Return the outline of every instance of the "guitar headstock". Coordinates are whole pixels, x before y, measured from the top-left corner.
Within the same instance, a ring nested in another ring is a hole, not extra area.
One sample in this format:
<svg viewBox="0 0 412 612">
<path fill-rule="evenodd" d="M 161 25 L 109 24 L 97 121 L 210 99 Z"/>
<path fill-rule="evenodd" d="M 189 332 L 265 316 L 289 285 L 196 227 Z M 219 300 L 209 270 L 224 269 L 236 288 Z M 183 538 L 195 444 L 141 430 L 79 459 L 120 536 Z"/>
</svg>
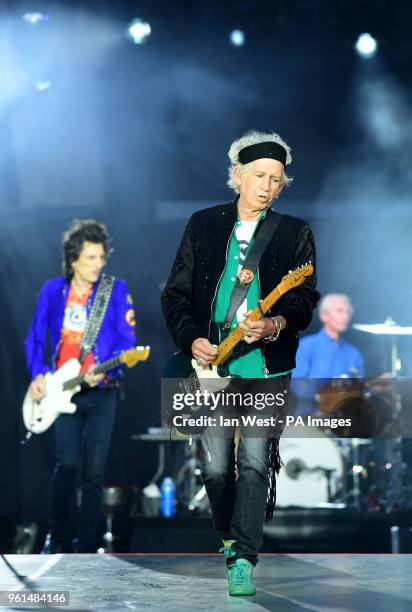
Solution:
<svg viewBox="0 0 412 612">
<path fill-rule="evenodd" d="M 305 278 L 310 276 L 313 274 L 314 270 L 312 263 L 309 261 L 308 263 L 301 266 L 293 270 L 289 271 L 289 273 L 283 277 L 280 284 L 282 292 L 287 291 L 292 288 L 300 285 L 304 282 Z"/>
<path fill-rule="evenodd" d="M 145 361 L 149 358 L 150 354 L 150 347 L 137 346 L 137 347 L 124 351 L 121 356 L 121 362 L 126 364 L 130 368 L 137 364 L 137 363 L 141 361 Z"/>
</svg>

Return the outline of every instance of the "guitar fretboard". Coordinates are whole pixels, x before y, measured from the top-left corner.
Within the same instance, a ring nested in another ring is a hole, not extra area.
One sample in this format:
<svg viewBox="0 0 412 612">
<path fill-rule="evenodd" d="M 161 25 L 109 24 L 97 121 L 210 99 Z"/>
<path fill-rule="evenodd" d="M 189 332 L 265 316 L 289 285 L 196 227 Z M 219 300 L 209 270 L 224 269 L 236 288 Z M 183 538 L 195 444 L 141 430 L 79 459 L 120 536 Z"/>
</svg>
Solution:
<svg viewBox="0 0 412 612">
<path fill-rule="evenodd" d="M 109 370 L 118 365 L 122 362 L 122 355 L 119 356 L 106 361 L 101 364 L 94 366 L 93 373 L 98 374 L 104 373 Z M 67 390 L 76 386 L 81 385 L 84 381 L 85 377 L 85 373 L 83 373 L 67 381 L 63 385 L 63 390 Z"/>
<path fill-rule="evenodd" d="M 294 279 L 292 272 L 289 279 L 281 281 L 265 298 L 260 301 L 260 305 L 254 309 L 248 318 L 254 321 L 260 320 L 269 309 L 278 301 L 281 296 L 292 288 L 298 286 L 304 282 L 306 276 L 313 274 L 313 267 L 308 265 L 308 272 L 304 275 L 298 273 Z M 244 331 L 238 326 L 218 345 L 218 355 L 212 364 L 218 366 L 225 362 L 228 358 L 237 344 L 241 341 L 244 336 Z"/>
</svg>

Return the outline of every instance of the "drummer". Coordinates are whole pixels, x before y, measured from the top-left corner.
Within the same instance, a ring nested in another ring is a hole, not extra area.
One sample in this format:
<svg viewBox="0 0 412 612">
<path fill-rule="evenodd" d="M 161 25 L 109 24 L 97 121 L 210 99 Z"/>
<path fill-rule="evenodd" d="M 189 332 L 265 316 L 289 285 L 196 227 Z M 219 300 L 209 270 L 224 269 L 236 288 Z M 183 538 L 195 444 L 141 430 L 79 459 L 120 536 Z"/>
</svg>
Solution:
<svg viewBox="0 0 412 612">
<path fill-rule="evenodd" d="M 348 343 L 342 338 L 342 334 L 348 329 L 353 313 L 353 307 L 349 297 L 344 294 L 331 293 L 324 296 L 320 302 L 318 312 L 323 326 L 319 332 L 301 339 L 296 358 L 296 367 L 292 375 L 297 378 L 313 378 L 364 377 L 364 360 L 359 350 L 354 346 Z"/>
<path fill-rule="evenodd" d="M 318 312 L 323 326 L 318 333 L 301 338 L 296 358 L 296 366 L 292 374 L 293 378 L 318 379 L 325 379 L 345 377 L 354 378 L 362 378 L 364 374 L 364 360 L 359 350 L 354 346 L 348 343 L 342 338 L 342 334 L 348 329 L 353 313 L 353 307 L 349 297 L 345 294 L 331 293 L 324 296 L 320 302 Z M 301 414 L 313 412 L 313 385 L 310 385 L 310 390 L 300 384 L 298 389 L 293 385 L 295 393 L 301 398 L 296 408 L 296 414 Z"/>
</svg>

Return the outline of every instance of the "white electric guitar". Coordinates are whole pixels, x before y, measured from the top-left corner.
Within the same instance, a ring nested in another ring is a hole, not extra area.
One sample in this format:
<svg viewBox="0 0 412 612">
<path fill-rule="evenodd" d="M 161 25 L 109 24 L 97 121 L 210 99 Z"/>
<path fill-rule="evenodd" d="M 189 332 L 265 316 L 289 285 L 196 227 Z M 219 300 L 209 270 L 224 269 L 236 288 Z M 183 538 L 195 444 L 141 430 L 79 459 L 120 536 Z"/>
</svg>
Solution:
<svg viewBox="0 0 412 612">
<path fill-rule="evenodd" d="M 80 391 L 80 386 L 84 381 L 85 373 L 80 373 L 81 365 L 77 359 L 70 359 L 59 369 L 53 373 L 49 372 L 45 374 L 46 389 L 47 395 L 38 401 L 34 401 L 28 390 L 24 399 L 22 409 L 24 423 L 28 432 L 38 434 L 47 430 L 54 422 L 61 413 L 72 414 L 76 411 L 76 404 L 71 401 L 74 394 Z M 123 351 L 118 357 L 108 360 L 94 367 L 93 374 L 100 374 L 104 373 L 120 364 L 125 364 L 129 369 L 141 361 L 146 361 L 150 354 L 150 347 L 136 346 L 138 347 Z"/>
</svg>

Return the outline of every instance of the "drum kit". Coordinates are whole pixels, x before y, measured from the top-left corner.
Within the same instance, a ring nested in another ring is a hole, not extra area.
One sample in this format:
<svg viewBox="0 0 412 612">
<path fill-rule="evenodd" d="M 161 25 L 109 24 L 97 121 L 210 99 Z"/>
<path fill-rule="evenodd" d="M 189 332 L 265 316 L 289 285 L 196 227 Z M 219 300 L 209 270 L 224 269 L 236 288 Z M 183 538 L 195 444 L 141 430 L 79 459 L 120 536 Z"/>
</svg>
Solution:
<svg viewBox="0 0 412 612">
<path fill-rule="evenodd" d="M 351 508 L 364 512 L 389 512 L 412 509 L 412 482 L 405 458 L 412 441 L 401 434 L 412 436 L 405 427 L 402 408 L 405 396 L 402 383 L 408 382 L 399 376 L 401 366 L 398 354 L 398 340 L 400 336 L 412 336 L 412 327 L 397 325 L 391 318 L 380 324 L 354 324 L 353 328 L 362 332 L 387 336 L 390 340 L 390 372 L 367 383 L 359 380 L 345 378 L 345 390 L 339 389 L 340 379 L 336 379 L 337 387 L 323 394 L 317 394 L 317 416 L 347 416 L 348 412 L 342 406 L 355 406 L 368 415 L 368 424 L 373 411 L 373 427 L 364 435 L 339 429 L 339 433 L 325 426 L 314 431 L 314 427 L 295 426 L 291 432 L 285 431 L 280 441 L 280 453 L 284 464 L 277 481 L 277 506 L 310 508 L 321 507 Z M 337 410 L 337 399 L 341 403 Z"/>
</svg>

